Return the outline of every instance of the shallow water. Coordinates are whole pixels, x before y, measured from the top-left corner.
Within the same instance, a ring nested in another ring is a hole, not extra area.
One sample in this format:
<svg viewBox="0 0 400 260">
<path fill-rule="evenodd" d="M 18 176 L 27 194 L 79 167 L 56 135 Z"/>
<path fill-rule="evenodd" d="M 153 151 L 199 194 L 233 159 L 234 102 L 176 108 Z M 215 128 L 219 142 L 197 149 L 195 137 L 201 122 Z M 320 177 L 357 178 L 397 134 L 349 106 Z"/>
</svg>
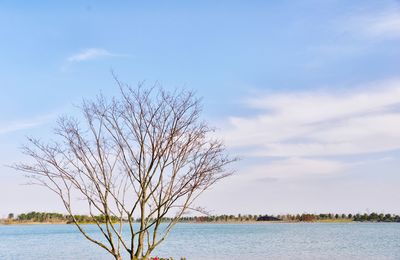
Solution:
<svg viewBox="0 0 400 260">
<path fill-rule="evenodd" d="M 153 255 L 178 257 L 185 256 L 188 260 L 193 259 L 400 259 L 400 223 L 299 223 L 291 224 L 287 223 L 275 224 L 262 223 L 258 224 L 178 224 L 165 242 Z M 101 249 L 84 239 L 73 225 L 20 225 L 18 226 L 0 226 L 0 259 L 112 259 Z M 93 236 L 99 235 L 94 225 L 85 226 Z"/>
</svg>

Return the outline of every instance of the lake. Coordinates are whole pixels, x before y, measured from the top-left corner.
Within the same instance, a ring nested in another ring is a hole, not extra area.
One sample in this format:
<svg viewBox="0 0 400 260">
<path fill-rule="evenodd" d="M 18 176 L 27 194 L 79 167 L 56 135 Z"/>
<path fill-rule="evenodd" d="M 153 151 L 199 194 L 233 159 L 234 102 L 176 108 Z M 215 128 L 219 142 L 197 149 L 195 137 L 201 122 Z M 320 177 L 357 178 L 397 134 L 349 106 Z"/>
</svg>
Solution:
<svg viewBox="0 0 400 260">
<path fill-rule="evenodd" d="M 154 254 L 163 257 L 171 256 L 179 260 L 179 256 L 185 256 L 187 260 L 196 259 L 400 259 L 400 223 L 281 223 L 277 224 L 267 223 L 255 224 L 178 224 L 165 242 Z M 0 226 L 0 259 L 75 259 L 112 259 L 101 249 L 84 239 L 73 225 L 18 225 L 14 226 Z M 96 236 L 98 232 L 95 226 L 88 225 L 89 232 Z"/>
</svg>

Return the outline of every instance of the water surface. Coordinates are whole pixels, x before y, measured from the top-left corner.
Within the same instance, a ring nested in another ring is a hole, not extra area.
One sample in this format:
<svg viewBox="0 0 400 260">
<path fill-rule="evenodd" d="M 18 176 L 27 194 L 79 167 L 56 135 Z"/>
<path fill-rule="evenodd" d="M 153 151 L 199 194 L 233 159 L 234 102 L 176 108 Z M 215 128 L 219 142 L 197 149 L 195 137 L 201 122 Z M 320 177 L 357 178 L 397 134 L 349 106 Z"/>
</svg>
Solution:
<svg viewBox="0 0 400 260">
<path fill-rule="evenodd" d="M 277 224 L 261 223 L 259 224 L 178 224 L 165 242 L 154 254 L 165 257 L 171 256 L 177 259 L 181 256 L 185 256 L 188 260 L 195 259 L 400 259 L 400 223 L 285 223 Z M 112 259 L 101 249 L 84 239 L 73 225 L 20 225 L 16 226 L 0 226 L 0 259 L 90 259 Z M 93 224 L 87 226 L 91 235 L 96 236 L 100 235 Z"/>
</svg>

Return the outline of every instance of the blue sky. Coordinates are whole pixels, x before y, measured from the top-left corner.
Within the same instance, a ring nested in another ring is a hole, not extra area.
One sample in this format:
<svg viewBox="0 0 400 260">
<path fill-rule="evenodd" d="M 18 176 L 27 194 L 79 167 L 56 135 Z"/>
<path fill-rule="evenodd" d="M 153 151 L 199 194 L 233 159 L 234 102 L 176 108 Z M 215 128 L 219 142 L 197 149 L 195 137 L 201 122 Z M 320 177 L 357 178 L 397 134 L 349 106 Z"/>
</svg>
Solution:
<svg viewBox="0 0 400 260">
<path fill-rule="evenodd" d="M 361 212 L 372 211 L 400 213 L 398 188 L 400 184 L 400 109 L 400 3 L 396 1 L 306 1 L 183 1 L 154 1 L 149 3 L 94 1 L 69 1 L 62 4 L 50 1 L 26 3 L 22 1 L 1 1 L 0 6 L 0 145 L 0 164 L 4 165 L 23 159 L 18 150 L 27 135 L 48 138 L 58 114 L 77 114 L 74 105 L 101 92 L 111 96 L 118 91 L 109 72 L 112 68 L 122 81 L 132 84 L 145 80 L 149 84 L 159 81 L 166 88 L 186 87 L 194 90 L 203 98 L 204 116 L 211 124 L 216 125 L 230 150 L 241 157 L 235 176 L 222 182 L 202 197 L 199 203 L 215 213 L 244 213 Z M 31 210 L 63 210 L 50 193 L 37 187 L 23 186 L 24 178 L 9 168 L 0 165 L 0 215 Z"/>
</svg>

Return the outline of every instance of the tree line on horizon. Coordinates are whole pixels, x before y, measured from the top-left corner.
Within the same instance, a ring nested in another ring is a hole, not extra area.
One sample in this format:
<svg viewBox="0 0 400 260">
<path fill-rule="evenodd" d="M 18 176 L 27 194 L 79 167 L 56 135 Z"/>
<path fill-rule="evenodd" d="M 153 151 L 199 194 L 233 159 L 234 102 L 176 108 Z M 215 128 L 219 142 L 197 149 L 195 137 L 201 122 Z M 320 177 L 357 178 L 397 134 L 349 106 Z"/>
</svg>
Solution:
<svg viewBox="0 0 400 260">
<path fill-rule="evenodd" d="M 203 216 L 185 217 L 181 218 L 181 222 L 236 222 L 259 221 L 274 221 L 297 222 L 308 222 L 330 220 L 344 220 L 362 222 L 400 222 L 400 216 L 395 214 L 379 214 L 374 212 L 369 214 L 366 213 L 362 214 L 334 214 L 330 213 L 324 214 L 296 214 L 274 215 L 241 215 L 243 214 L 234 215 Z"/>
<path fill-rule="evenodd" d="M 275 215 L 254 215 L 250 214 L 244 215 L 240 214 L 236 215 L 218 215 L 196 216 L 188 216 L 180 218 L 180 222 L 187 223 L 201 223 L 224 222 L 243 222 L 266 221 L 302 222 L 325 221 L 342 221 L 371 222 L 400 222 L 400 216 L 393 214 L 373 213 L 367 214 L 368 213 L 360 214 L 334 214 L 330 213 L 326 214 L 297 214 Z M 13 213 L 8 214 L 8 220 L 11 220 L 19 222 L 33 222 L 44 223 L 59 222 L 72 223 L 72 217 L 70 216 L 59 213 L 37 212 L 33 211 L 33 212 L 19 214 L 15 218 Z M 93 216 L 83 215 L 74 215 L 75 219 L 82 223 L 91 223 L 96 222 L 103 223 L 106 221 L 104 215 Z M 171 220 L 167 217 L 162 218 L 162 222 L 168 222 Z M 136 218 L 134 222 L 141 222 L 140 218 Z M 119 219 L 114 219 L 114 221 L 119 221 Z M 126 218 L 124 221 L 128 221 Z"/>
<path fill-rule="evenodd" d="M 74 222 L 71 216 L 59 213 L 39 212 L 31 211 L 33 212 L 19 214 L 15 218 L 13 213 L 8 214 L 8 220 L 11 220 L 19 222 L 28 222 L 49 223 L 55 223 L 64 222 L 68 224 Z M 83 223 L 93 223 L 95 222 L 104 223 L 106 220 L 104 215 L 93 216 L 83 215 L 74 215 L 74 217 L 78 222 Z M 113 221 L 118 221 L 118 219 L 113 219 Z"/>
</svg>

